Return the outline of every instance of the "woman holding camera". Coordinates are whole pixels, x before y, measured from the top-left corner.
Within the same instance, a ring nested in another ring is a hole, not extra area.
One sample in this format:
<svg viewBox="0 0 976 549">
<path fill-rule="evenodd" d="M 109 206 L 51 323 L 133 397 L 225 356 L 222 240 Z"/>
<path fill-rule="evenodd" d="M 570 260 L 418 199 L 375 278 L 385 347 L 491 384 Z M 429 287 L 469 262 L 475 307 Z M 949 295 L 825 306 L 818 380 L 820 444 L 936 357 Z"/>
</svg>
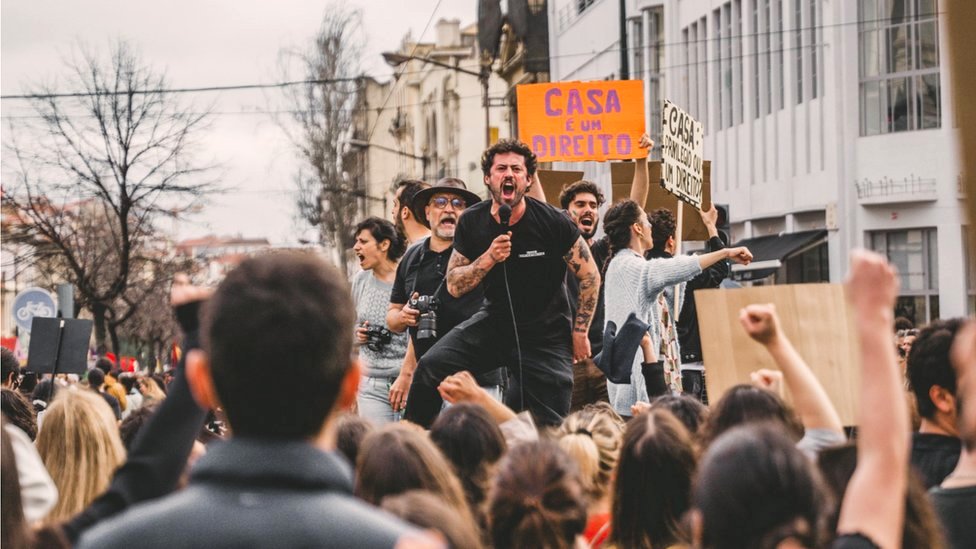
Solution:
<svg viewBox="0 0 976 549">
<path fill-rule="evenodd" d="M 385 423 L 398 420 L 399 414 L 394 412 L 388 398 L 390 387 L 399 374 L 407 346 L 407 333 L 395 334 L 388 329 L 385 319 L 398 263 L 406 248 L 404 240 L 389 221 L 376 217 L 370 217 L 358 224 L 355 229 L 355 242 L 353 250 L 363 271 L 353 278 L 352 291 L 357 313 L 356 337 L 360 347 L 360 356 L 364 369 L 357 400 L 359 415 L 378 423 Z"/>
</svg>

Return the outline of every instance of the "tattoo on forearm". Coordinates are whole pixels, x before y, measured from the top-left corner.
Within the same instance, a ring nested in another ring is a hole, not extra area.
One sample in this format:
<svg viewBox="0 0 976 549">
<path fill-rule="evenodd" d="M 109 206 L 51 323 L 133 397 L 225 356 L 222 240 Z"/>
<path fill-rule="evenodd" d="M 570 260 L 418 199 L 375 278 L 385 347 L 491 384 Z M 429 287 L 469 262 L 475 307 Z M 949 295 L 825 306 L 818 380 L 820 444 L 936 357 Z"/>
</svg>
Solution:
<svg viewBox="0 0 976 549">
<path fill-rule="evenodd" d="M 452 254 L 448 265 L 447 282 L 449 292 L 453 295 L 459 296 L 467 293 L 476 287 L 483 279 L 489 270 L 480 265 L 480 259 L 472 263 L 470 260 L 459 253 L 455 250 Z"/>
<path fill-rule="evenodd" d="M 599 277 L 595 274 L 590 274 L 583 277 L 579 280 L 580 293 L 574 327 L 574 331 L 579 332 L 587 332 L 597 305 L 597 301 L 599 286 Z"/>
</svg>

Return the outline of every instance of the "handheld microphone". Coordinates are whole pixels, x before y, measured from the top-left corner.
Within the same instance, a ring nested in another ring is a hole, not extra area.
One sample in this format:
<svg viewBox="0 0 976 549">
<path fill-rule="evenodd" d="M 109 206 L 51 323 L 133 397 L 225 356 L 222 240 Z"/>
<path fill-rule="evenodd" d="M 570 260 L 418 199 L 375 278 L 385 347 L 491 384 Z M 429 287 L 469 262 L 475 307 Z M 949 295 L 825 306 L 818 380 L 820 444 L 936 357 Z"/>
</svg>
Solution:
<svg viewBox="0 0 976 549">
<path fill-rule="evenodd" d="M 508 228 L 512 213 L 512 208 L 507 204 L 502 204 L 499 206 L 498 213 L 499 219 L 502 226 Z"/>
<path fill-rule="evenodd" d="M 514 312 L 507 274 L 507 262 L 502 263 L 503 274 L 510 312 L 512 317 L 512 322 L 516 346 L 519 375 L 520 409 L 524 409 L 524 381 L 522 369 L 522 363 L 520 343 L 516 319 Z M 504 234 L 508 228 L 513 210 L 509 204 L 500 204 L 498 211 L 499 220 L 502 227 L 502 233 Z"/>
</svg>

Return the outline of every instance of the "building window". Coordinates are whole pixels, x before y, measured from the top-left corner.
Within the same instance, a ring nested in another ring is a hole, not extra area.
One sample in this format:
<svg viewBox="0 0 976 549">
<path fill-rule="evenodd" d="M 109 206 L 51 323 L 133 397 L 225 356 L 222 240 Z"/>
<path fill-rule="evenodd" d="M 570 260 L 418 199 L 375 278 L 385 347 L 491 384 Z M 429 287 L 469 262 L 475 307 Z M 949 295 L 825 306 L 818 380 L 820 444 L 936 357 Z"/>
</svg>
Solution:
<svg viewBox="0 0 976 549">
<path fill-rule="evenodd" d="M 581 14 L 595 2 L 595 0 L 576 0 L 577 10 L 577 14 Z"/>
<path fill-rule="evenodd" d="M 702 17 L 697 26 L 699 31 L 698 40 L 698 49 L 699 71 L 698 82 L 701 89 L 699 93 L 699 113 L 702 117 L 698 119 L 703 123 L 705 132 L 710 131 L 710 126 L 708 122 L 709 109 L 708 108 L 708 76 L 707 72 L 708 68 L 707 57 L 708 44 L 707 19 Z"/>
<path fill-rule="evenodd" d="M 900 295 L 896 304 L 895 316 L 904 316 L 917 325 L 922 325 L 939 318 L 937 231 L 933 228 L 892 231 L 869 232 L 869 243 L 871 249 L 886 256 L 889 262 L 897 268 L 900 281 Z"/>
<path fill-rule="evenodd" d="M 760 92 L 761 87 L 760 76 L 760 67 L 762 63 L 762 56 L 760 48 L 760 23 L 759 10 L 760 0 L 752 0 L 752 27 L 751 31 L 753 52 L 754 52 L 753 88 L 754 108 L 753 112 L 754 118 L 759 119 L 761 112 L 761 105 Z"/>
<path fill-rule="evenodd" d="M 734 108 L 732 125 L 736 125 L 742 123 L 744 119 L 744 105 L 743 82 L 744 78 L 743 67 L 744 48 L 743 47 L 743 25 L 742 4 L 741 0 L 735 0 L 733 5 L 734 19 L 734 27 L 731 32 L 730 36 L 733 37 L 733 46 L 731 50 L 734 63 L 734 69 L 733 80 L 735 92 L 732 97 L 734 101 Z"/>
<path fill-rule="evenodd" d="M 644 42 L 644 33 L 643 18 L 640 16 L 632 19 L 631 22 L 632 64 L 631 77 L 634 79 L 643 79 L 644 69 L 644 57 L 645 53 Z"/>
<path fill-rule="evenodd" d="M 686 54 L 688 70 L 688 78 L 687 82 L 688 90 L 688 103 L 687 107 L 694 118 L 700 121 L 703 121 L 701 113 L 699 109 L 699 87 L 698 74 L 699 70 L 698 63 L 698 45 L 697 22 L 692 24 L 683 32 L 686 46 Z"/>
<path fill-rule="evenodd" d="M 784 22 L 784 0 L 777 0 L 775 31 L 776 48 L 775 49 L 776 53 L 778 70 L 776 74 L 778 83 L 777 106 L 777 110 L 785 108 L 785 83 L 784 73 L 785 69 L 784 54 L 784 35 L 785 31 Z"/>
<path fill-rule="evenodd" d="M 803 102 L 804 75 L 802 43 L 802 0 L 795 0 L 794 9 L 793 34 L 793 42 L 796 82 L 795 95 L 795 103 L 799 104 Z"/>
<path fill-rule="evenodd" d="M 819 91 L 821 76 L 819 75 L 820 51 L 819 52 L 820 42 L 818 39 L 821 35 L 822 31 L 820 0 L 810 0 L 809 9 L 810 20 L 809 25 L 810 57 L 810 85 L 811 83 L 810 95 L 811 99 L 816 99 L 819 95 Z"/>
<path fill-rule="evenodd" d="M 762 0 L 763 6 L 761 17 L 761 29 L 765 31 L 762 37 L 762 46 L 763 58 L 765 69 L 765 81 L 766 85 L 763 89 L 763 94 L 765 98 L 764 113 L 769 115 L 772 111 L 772 101 L 773 93 L 772 89 L 773 81 L 771 43 L 771 33 L 770 31 L 772 24 L 771 0 Z"/>
<path fill-rule="evenodd" d="M 941 127 L 941 98 L 939 36 L 937 6 L 936 0 L 859 0 L 859 63 L 860 85 L 860 134 L 864 136 Z"/>
<path fill-rule="evenodd" d="M 788 284 L 829 282 L 829 258 L 827 241 L 823 241 L 799 253 L 792 255 L 785 260 L 783 266 L 777 274 L 777 281 L 782 280 Z M 781 273 L 785 274 L 785 278 L 781 278 Z"/>
<path fill-rule="evenodd" d="M 723 89 L 722 96 L 723 102 L 722 106 L 723 118 L 722 127 L 727 128 L 732 127 L 734 118 L 732 110 L 733 106 L 732 88 L 733 80 L 732 25 L 732 15 L 731 4 L 727 3 L 722 7 L 722 36 L 720 41 L 721 47 L 721 52 L 725 57 L 725 61 L 722 66 L 722 85 Z"/>
<path fill-rule="evenodd" d="M 713 11 L 713 17 L 715 32 L 714 48 L 715 68 L 715 77 L 714 79 L 717 97 L 716 104 L 716 123 L 718 131 L 724 129 L 723 97 L 724 87 L 724 78 L 722 48 L 723 40 L 722 13 L 722 9 L 720 8 Z"/>
<path fill-rule="evenodd" d="M 664 97 L 663 92 L 664 77 L 662 73 L 664 48 L 663 8 L 658 7 L 645 10 L 645 20 L 647 27 L 646 63 L 647 71 L 645 80 L 648 87 L 650 102 L 649 109 L 650 113 L 650 135 L 659 135 L 662 130 L 661 109 Z M 650 155 L 651 160 L 660 160 L 661 144 L 656 144 Z"/>
</svg>

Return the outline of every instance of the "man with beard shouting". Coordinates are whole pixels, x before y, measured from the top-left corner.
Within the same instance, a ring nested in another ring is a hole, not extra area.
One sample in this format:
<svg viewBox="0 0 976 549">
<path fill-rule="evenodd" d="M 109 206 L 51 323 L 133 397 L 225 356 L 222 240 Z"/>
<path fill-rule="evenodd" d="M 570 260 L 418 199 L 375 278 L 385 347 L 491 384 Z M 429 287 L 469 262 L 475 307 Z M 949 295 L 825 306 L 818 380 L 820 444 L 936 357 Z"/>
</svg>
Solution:
<svg viewBox="0 0 976 549">
<path fill-rule="evenodd" d="M 463 369 L 480 374 L 505 363 L 509 368 L 511 384 L 505 402 L 515 410 L 529 409 L 541 425 L 556 425 L 569 413 L 572 388 L 572 362 L 591 357 L 587 334 L 596 306 L 600 280 L 598 269 L 577 226 L 561 211 L 526 195 L 538 166 L 535 155 L 526 144 L 505 138 L 486 150 L 482 157 L 482 171 L 492 198 L 468 208 L 458 222 L 445 285 L 452 296 L 460 297 L 484 283 L 485 302 L 480 311 L 441 339 L 420 361 L 409 395 L 405 418 L 428 428 L 441 407 L 437 387 L 444 378 Z M 580 287 L 575 320 L 563 286 L 567 264 L 576 276 Z"/>
<path fill-rule="evenodd" d="M 399 334 L 408 328 L 411 343 L 399 375 L 390 388 L 389 398 L 394 411 L 403 410 L 417 364 L 430 348 L 460 323 L 472 317 L 481 307 L 484 300 L 484 290 L 482 285 L 459 297 L 454 297 L 447 291 L 445 275 L 452 252 L 457 221 L 465 209 L 481 201 L 480 197 L 467 189 L 463 181 L 455 178 L 443 178 L 433 186 L 423 189 L 416 194 L 411 205 L 412 217 L 430 229 L 430 235 L 408 250 L 398 265 L 386 319 L 388 327 Z M 497 368 L 476 376 L 477 382 L 498 400 L 502 400 L 503 369 Z"/>
<path fill-rule="evenodd" d="M 591 253 L 598 268 L 603 271 L 609 250 L 607 238 L 595 239 L 600 217 L 599 209 L 605 201 L 604 195 L 595 183 L 583 179 L 562 187 L 559 197 L 560 204 L 576 224 L 582 236 L 590 247 Z M 581 410 L 585 405 L 600 401 L 609 402 L 605 376 L 590 358 L 575 363 L 573 369 L 573 386 L 571 411 Z M 630 198 L 642 206 L 646 202 L 649 185 L 646 156 L 636 159 Z M 602 349 L 604 326 L 603 288 L 601 287 L 594 316 L 588 334 L 592 356 L 597 355 Z M 567 289 L 570 295 L 570 304 L 575 303 L 579 290 L 576 277 L 568 270 L 566 275 Z M 639 146 L 649 153 L 655 143 L 645 134 L 640 137 Z M 542 185 L 537 185 L 536 195 L 542 192 Z M 539 200 L 545 201 L 544 193 Z"/>
</svg>

